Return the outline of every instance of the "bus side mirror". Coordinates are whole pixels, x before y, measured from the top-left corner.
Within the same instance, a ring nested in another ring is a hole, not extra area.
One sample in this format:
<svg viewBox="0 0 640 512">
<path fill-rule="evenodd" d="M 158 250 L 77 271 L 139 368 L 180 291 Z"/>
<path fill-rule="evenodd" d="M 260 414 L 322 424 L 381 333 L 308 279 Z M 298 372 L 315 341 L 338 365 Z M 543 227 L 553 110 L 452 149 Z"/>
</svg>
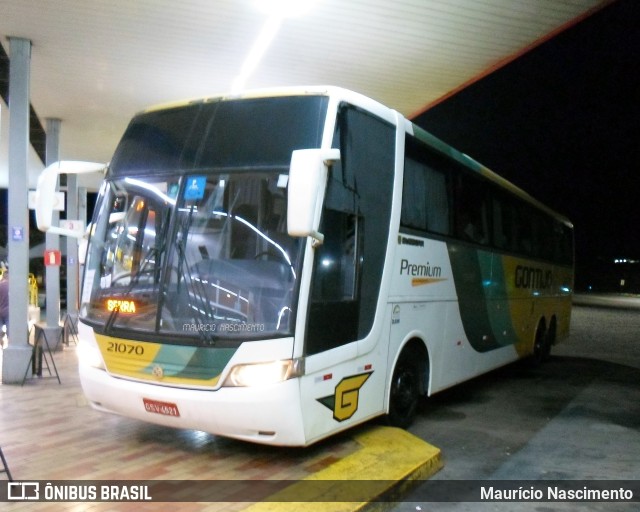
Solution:
<svg viewBox="0 0 640 512">
<path fill-rule="evenodd" d="M 340 160 L 340 153 L 338 149 L 307 149 L 293 151 L 291 161 L 288 183 L 287 229 L 290 236 L 297 237 L 313 237 L 315 245 L 322 244 L 324 238 L 323 234 L 318 232 L 321 213 L 321 208 L 328 176 L 328 168 L 331 163 Z"/>
<path fill-rule="evenodd" d="M 37 227 L 40 231 L 69 236 L 78 238 L 84 235 L 75 231 L 61 228 L 51 225 L 52 221 L 52 214 L 55 207 L 57 198 L 56 193 L 57 178 L 59 174 L 80 174 L 103 171 L 106 167 L 104 163 L 99 163 L 76 161 L 58 161 L 45 168 L 39 176 L 36 191 L 36 201 L 35 210 Z"/>
</svg>

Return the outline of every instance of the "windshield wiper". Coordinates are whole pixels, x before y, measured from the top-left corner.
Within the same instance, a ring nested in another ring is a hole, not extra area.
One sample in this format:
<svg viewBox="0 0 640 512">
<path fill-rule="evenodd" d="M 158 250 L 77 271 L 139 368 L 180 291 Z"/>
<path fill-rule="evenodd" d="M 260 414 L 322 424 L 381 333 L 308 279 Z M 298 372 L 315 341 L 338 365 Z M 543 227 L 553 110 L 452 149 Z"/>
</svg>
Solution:
<svg viewBox="0 0 640 512">
<path fill-rule="evenodd" d="M 184 248 L 180 240 L 176 245 L 180 254 L 178 270 L 180 276 L 184 282 L 187 289 L 188 296 L 195 299 L 195 303 L 190 305 L 190 310 L 193 316 L 193 320 L 203 323 L 213 320 L 213 312 L 207 299 L 203 283 L 194 278 L 186 261 Z M 209 346 L 214 346 L 218 339 L 211 331 L 205 331 L 203 328 L 196 329 L 203 344 Z"/>
<path fill-rule="evenodd" d="M 189 297 L 193 297 L 195 304 L 190 305 L 194 321 L 198 321 L 202 323 L 213 319 L 213 313 L 206 295 L 202 281 L 198 283 L 198 279 L 194 279 L 189 264 L 187 260 L 185 246 L 188 232 L 191 225 L 194 207 L 192 206 L 187 217 L 186 221 L 182 224 L 180 236 L 176 241 L 176 246 L 178 253 L 178 263 L 177 267 L 178 275 L 177 290 L 179 294 L 181 280 L 187 288 L 187 293 Z M 214 346 L 218 338 L 211 332 L 198 328 L 197 331 L 203 345 Z"/>
</svg>

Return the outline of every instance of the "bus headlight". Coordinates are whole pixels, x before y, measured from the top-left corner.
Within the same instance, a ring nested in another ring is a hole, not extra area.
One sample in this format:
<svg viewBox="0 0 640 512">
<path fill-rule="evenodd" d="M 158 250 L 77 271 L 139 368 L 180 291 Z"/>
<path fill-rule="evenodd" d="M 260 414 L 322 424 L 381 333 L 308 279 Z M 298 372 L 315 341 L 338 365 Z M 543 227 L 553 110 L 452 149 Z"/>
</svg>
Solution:
<svg viewBox="0 0 640 512">
<path fill-rule="evenodd" d="M 245 364 L 237 365 L 232 368 L 223 385 L 226 387 L 247 387 L 278 383 L 304 374 L 304 361 L 301 359 L 290 359 L 288 360 L 274 361 L 265 363 Z"/>
<path fill-rule="evenodd" d="M 77 346 L 76 351 L 79 363 L 86 366 L 89 366 L 104 370 L 105 368 L 103 360 L 98 347 L 85 341 L 80 341 Z"/>
</svg>

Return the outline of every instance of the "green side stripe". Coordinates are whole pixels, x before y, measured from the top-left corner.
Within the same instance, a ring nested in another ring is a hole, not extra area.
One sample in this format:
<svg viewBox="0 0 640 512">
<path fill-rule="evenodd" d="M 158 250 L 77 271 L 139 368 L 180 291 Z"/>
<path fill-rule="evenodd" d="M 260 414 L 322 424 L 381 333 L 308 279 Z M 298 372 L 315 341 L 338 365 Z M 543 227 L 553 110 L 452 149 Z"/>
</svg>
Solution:
<svg viewBox="0 0 640 512">
<path fill-rule="evenodd" d="M 508 300 L 508 292 L 504 276 L 505 274 L 502 256 L 495 255 L 492 259 L 491 291 L 489 298 L 493 307 L 490 308 L 490 320 L 492 327 L 492 331 L 497 340 L 497 344 L 502 346 L 515 343 L 517 340 L 517 334 L 514 327 Z"/>
<path fill-rule="evenodd" d="M 148 374 L 152 374 L 154 366 L 158 365 L 162 366 L 166 376 L 189 379 L 208 380 L 218 377 L 237 349 L 233 348 L 193 347 L 174 345 L 165 345 L 160 349 L 154 361 L 143 371 Z"/>
<path fill-rule="evenodd" d="M 463 244 L 453 242 L 447 244 L 463 327 L 468 340 L 472 347 L 479 352 L 485 352 L 509 343 L 513 343 L 515 339 L 506 300 L 502 299 L 505 307 L 496 308 L 497 303 L 490 298 L 506 297 L 502 275 L 494 282 L 495 272 L 492 272 L 492 254 L 486 251 L 481 251 Z M 503 289 L 495 289 L 496 285 Z"/>
<path fill-rule="evenodd" d="M 202 347 L 197 349 L 190 361 L 176 377 L 195 378 L 211 378 L 219 376 L 229 361 L 237 350 L 237 348 L 206 348 Z M 202 374 L 206 377 L 201 377 Z"/>
</svg>

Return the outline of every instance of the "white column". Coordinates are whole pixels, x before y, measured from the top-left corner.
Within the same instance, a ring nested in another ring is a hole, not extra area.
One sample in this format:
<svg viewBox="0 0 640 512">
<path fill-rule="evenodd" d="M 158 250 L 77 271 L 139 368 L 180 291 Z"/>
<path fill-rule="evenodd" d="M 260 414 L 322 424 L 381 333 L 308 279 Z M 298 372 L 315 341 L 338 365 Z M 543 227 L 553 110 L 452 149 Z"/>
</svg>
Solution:
<svg viewBox="0 0 640 512">
<path fill-rule="evenodd" d="M 58 327 L 60 319 L 60 270 L 59 266 L 50 265 L 45 267 L 46 275 L 45 279 L 46 297 L 46 324 L 48 328 Z M 59 160 L 59 139 L 61 119 L 47 118 L 46 121 L 46 167 Z M 46 233 L 46 250 L 60 250 L 60 237 L 56 234 Z M 52 217 L 52 225 L 58 225 L 59 215 L 58 211 L 54 211 Z"/>
<path fill-rule="evenodd" d="M 28 190 L 27 168 L 29 144 L 30 71 L 31 41 L 21 38 L 10 38 L 9 107 L 9 160 L 8 237 L 9 284 L 10 305 L 8 338 L 9 344 L 3 353 L 3 383 L 21 383 L 31 357 L 31 348 L 28 342 L 28 286 L 27 282 L 29 261 L 29 217 L 27 204 Z"/>
</svg>

